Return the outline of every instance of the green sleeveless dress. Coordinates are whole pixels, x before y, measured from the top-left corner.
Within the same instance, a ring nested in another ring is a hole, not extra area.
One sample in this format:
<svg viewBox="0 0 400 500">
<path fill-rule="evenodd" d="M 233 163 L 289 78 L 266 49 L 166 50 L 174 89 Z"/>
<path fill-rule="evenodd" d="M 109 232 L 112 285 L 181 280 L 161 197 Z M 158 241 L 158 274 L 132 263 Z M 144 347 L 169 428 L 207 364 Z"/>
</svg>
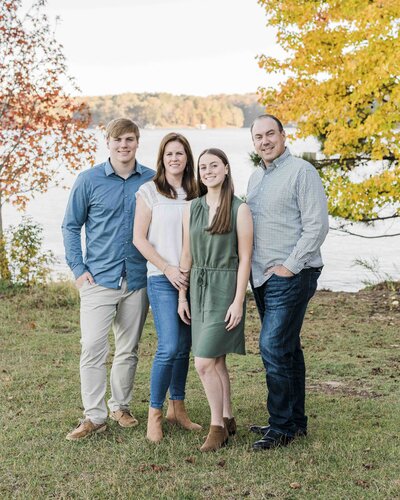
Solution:
<svg viewBox="0 0 400 500">
<path fill-rule="evenodd" d="M 244 326 L 245 312 L 245 303 L 241 323 L 233 330 L 227 332 L 224 320 L 228 309 L 234 299 L 236 289 L 238 262 L 238 246 L 236 226 L 238 208 L 242 202 L 238 197 L 233 197 L 232 208 L 232 230 L 225 234 L 211 234 L 205 230 L 209 224 L 209 209 L 204 196 L 192 201 L 190 211 L 190 245 L 192 257 L 192 265 L 190 277 L 190 289 L 192 348 L 194 356 L 205 358 L 214 358 L 229 353 L 245 354 Z"/>
</svg>

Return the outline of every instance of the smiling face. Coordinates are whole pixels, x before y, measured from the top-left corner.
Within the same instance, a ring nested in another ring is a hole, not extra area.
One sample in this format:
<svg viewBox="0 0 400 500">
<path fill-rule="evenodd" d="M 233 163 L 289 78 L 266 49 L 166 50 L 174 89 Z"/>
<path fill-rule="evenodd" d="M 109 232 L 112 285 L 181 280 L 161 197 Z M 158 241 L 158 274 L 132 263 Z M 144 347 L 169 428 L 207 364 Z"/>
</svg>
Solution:
<svg viewBox="0 0 400 500">
<path fill-rule="evenodd" d="M 199 158 L 198 167 L 198 171 L 199 177 L 202 183 L 209 189 L 221 187 L 229 170 L 227 165 L 217 156 L 209 153 L 205 153 Z"/>
<path fill-rule="evenodd" d="M 184 147 L 182 143 L 178 140 L 174 140 L 167 143 L 164 150 L 163 158 L 163 162 L 167 178 L 170 176 L 182 176 L 184 172 L 187 162 L 187 155 Z"/>
<path fill-rule="evenodd" d="M 256 120 L 253 125 L 252 132 L 252 138 L 256 151 L 263 161 L 266 166 L 272 163 L 277 158 L 282 155 L 285 149 L 285 144 L 286 136 L 284 130 L 280 131 L 278 123 L 274 119 L 267 117 L 263 117 Z"/>
<path fill-rule="evenodd" d="M 110 160 L 112 165 L 115 166 L 121 165 L 122 166 L 134 165 L 135 161 L 136 152 L 138 147 L 138 140 L 136 136 L 133 132 L 129 132 L 120 135 L 116 137 L 109 137 L 107 141 L 107 145 L 109 149 L 110 153 Z"/>
</svg>

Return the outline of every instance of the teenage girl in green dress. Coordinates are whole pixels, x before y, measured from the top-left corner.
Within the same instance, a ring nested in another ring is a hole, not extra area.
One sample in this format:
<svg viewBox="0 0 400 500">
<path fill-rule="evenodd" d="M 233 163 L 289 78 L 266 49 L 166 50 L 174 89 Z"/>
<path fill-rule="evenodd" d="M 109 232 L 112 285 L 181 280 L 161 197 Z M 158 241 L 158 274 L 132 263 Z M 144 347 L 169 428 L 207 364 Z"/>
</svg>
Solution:
<svg viewBox="0 0 400 500">
<path fill-rule="evenodd" d="M 209 433 L 200 451 L 209 451 L 217 449 L 227 443 L 228 436 L 236 433 L 236 423 L 232 414 L 229 375 L 225 361 L 227 353 L 245 354 L 244 339 L 244 327 L 245 297 L 250 270 L 253 238 L 253 228 L 251 215 L 248 206 L 235 196 L 228 158 L 223 151 L 213 148 L 202 152 L 198 161 L 197 179 L 200 197 L 192 201 L 185 209 L 183 220 L 183 247 L 180 265 L 181 272 L 190 272 L 190 309 L 185 290 L 180 290 L 178 311 L 181 319 L 192 326 L 192 348 L 195 359 L 195 366 L 202 382 L 211 411 L 211 421 Z"/>
</svg>

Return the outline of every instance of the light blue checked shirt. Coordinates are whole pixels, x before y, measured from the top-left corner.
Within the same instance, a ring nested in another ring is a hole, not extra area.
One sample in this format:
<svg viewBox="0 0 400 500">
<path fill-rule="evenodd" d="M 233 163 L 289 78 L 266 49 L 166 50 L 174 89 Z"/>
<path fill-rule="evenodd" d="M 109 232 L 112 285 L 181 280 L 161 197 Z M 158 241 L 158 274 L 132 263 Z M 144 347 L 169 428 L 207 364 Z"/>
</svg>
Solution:
<svg viewBox="0 0 400 500">
<path fill-rule="evenodd" d="M 287 147 L 283 154 L 277 158 L 266 168 L 262 161 L 248 181 L 247 202 L 252 213 L 254 228 L 254 245 L 252 263 L 252 281 L 255 288 L 263 285 L 271 275 L 267 270 L 275 265 L 283 265 L 296 275 L 304 268 L 317 268 L 323 265 L 320 248 L 329 230 L 327 202 L 321 180 L 315 168 L 308 162 L 291 155 Z"/>
</svg>

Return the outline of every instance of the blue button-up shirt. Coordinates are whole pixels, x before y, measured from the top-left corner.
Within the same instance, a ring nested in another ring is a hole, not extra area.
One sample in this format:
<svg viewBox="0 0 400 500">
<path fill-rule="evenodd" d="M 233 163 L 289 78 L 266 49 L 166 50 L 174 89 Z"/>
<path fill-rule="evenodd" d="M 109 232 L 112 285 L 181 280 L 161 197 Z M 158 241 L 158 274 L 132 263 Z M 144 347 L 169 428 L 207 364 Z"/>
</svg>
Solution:
<svg viewBox="0 0 400 500">
<path fill-rule="evenodd" d="M 146 261 L 133 244 L 133 222 L 135 213 L 136 199 L 135 194 L 141 185 L 153 178 L 154 171 L 136 162 L 135 170 L 126 180 L 115 173 L 109 160 L 90 169 L 80 173 L 71 191 L 62 227 L 67 263 L 77 278 L 87 271 L 91 273 L 96 283 L 108 288 L 118 289 L 121 284 L 121 277 L 125 272 L 129 290 L 137 290 L 146 286 Z M 85 226 L 86 253 L 83 258 L 81 240 L 81 229 Z"/>
</svg>

